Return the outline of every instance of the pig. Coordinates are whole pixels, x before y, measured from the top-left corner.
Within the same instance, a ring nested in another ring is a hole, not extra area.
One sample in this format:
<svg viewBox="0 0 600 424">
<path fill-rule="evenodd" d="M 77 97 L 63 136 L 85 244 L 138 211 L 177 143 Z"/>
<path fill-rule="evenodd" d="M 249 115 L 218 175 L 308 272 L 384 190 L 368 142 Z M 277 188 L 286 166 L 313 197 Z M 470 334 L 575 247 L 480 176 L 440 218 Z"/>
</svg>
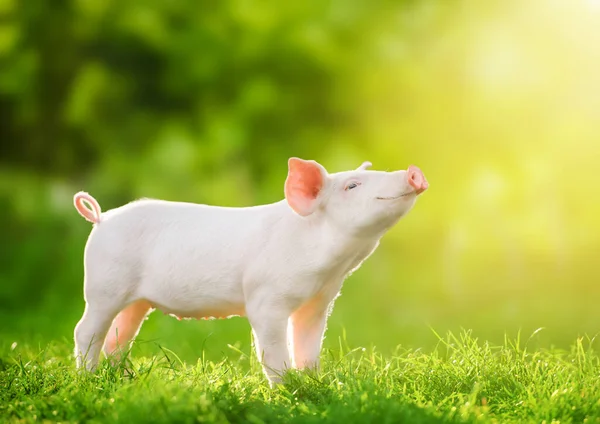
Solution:
<svg viewBox="0 0 600 424">
<path fill-rule="evenodd" d="M 318 162 L 293 157 L 288 160 L 288 172 L 284 187 L 285 199 L 275 203 L 251 207 L 221 207 L 190 203 L 143 199 L 103 212 L 95 199 L 87 193 L 79 192 L 74 197 L 75 209 L 87 220 L 94 224 L 84 251 L 84 288 L 85 310 L 74 331 L 76 367 L 91 371 L 96 368 L 101 350 L 114 361 L 123 355 L 149 313 L 156 309 L 180 318 L 213 318 L 244 316 L 249 320 L 254 338 L 255 350 L 269 384 L 273 386 L 282 382 L 282 375 L 290 368 L 317 368 L 328 317 L 345 279 L 373 253 L 385 233 L 414 206 L 417 196 L 428 188 L 428 183 L 420 169 L 412 165 L 406 170 L 387 172 L 368 170 L 372 164 L 366 161 L 356 170 L 329 174 Z"/>
</svg>

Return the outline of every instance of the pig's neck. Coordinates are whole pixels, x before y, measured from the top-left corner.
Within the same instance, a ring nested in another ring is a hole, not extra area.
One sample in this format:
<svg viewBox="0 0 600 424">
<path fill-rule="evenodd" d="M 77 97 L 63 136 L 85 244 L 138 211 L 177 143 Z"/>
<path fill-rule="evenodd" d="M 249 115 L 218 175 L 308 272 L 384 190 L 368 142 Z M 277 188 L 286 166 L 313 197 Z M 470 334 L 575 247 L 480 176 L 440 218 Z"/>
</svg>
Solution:
<svg viewBox="0 0 600 424">
<path fill-rule="evenodd" d="M 295 227 L 299 235 L 315 240 L 315 233 L 319 235 L 318 240 L 324 245 L 329 247 L 338 246 L 343 249 L 352 249 L 358 246 L 377 243 L 385 233 L 385 230 L 379 232 L 373 231 L 366 233 L 358 233 L 337 223 L 323 211 L 318 211 L 306 217 L 302 217 L 293 212 L 285 200 L 271 205 L 283 210 L 285 218 L 285 226 Z"/>
<path fill-rule="evenodd" d="M 316 213 L 308 217 L 301 217 L 289 210 L 286 221 L 291 220 L 286 224 L 291 224 L 296 228 L 295 235 L 296 239 L 302 247 L 303 252 L 310 252 L 307 258 L 309 262 L 328 274 L 340 274 L 339 277 L 343 277 L 359 266 L 377 247 L 382 234 L 376 234 L 362 235 L 354 234 L 338 225 L 323 214 Z"/>
</svg>

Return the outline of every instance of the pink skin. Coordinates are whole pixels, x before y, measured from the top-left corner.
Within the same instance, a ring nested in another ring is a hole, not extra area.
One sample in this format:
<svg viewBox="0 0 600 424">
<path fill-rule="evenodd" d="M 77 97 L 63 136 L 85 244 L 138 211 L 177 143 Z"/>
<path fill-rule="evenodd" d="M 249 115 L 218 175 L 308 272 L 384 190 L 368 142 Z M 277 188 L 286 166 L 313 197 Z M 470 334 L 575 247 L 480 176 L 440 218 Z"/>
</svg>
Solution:
<svg viewBox="0 0 600 424">
<path fill-rule="evenodd" d="M 303 216 L 307 216 L 311 213 L 318 195 L 324 183 L 323 176 L 317 165 L 312 162 L 293 158 L 288 161 L 289 169 L 289 173 L 285 183 L 285 194 L 291 207 L 299 214 Z"/>
<path fill-rule="evenodd" d="M 418 195 L 425 191 L 429 186 L 429 185 L 424 175 L 420 169 L 414 165 L 410 165 L 407 172 L 408 183 L 414 188 L 417 195 Z"/>
<path fill-rule="evenodd" d="M 131 340 L 137 335 L 143 321 L 153 307 L 146 301 L 138 301 L 128 306 L 118 314 L 113 321 L 104 343 L 104 351 L 106 355 L 113 355 L 113 360 L 118 361 L 121 357 L 121 349 L 126 348 Z"/>
<path fill-rule="evenodd" d="M 287 196 L 294 200 L 294 205 L 302 214 L 309 213 L 312 204 L 323 184 L 323 178 L 318 169 L 310 164 L 297 160 L 290 160 L 291 171 L 285 186 Z M 104 344 L 104 350 L 107 355 L 112 355 L 116 359 L 120 358 L 121 348 L 126 347 L 129 340 L 134 338 L 147 314 L 153 309 L 153 305 L 145 301 L 140 301 L 132 304 L 119 313 L 113 322 Z M 88 221 L 96 224 L 100 221 L 101 211 L 100 206 L 94 198 L 85 192 L 75 194 L 74 202 L 76 210 Z M 425 191 L 429 185 L 423 173 L 418 167 L 411 165 L 407 171 L 408 182 L 418 195 Z M 293 330 L 299 332 L 305 320 L 302 315 L 314 313 L 313 309 L 317 310 L 321 305 L 316 302 L 312 302 L 292 315 Z M 306 358 L 314 356 L 315 352 L 304 351 L 301 345 L 294 346 L 296 366 L 303 367 L 309 362 Z M 304 331 L 304 338 L 316 338 L 322 330 L 317 324 L 316 332 Z M 361 168 L 365 168 L 371 164 L 366 162 Z M 316 347 L 320 348 L 320 344 L 311 343 Z M 180 321 L 183 317 L 176 316 Z M 322 314 L 326 311 L 324 307 Z"/>
</svg>

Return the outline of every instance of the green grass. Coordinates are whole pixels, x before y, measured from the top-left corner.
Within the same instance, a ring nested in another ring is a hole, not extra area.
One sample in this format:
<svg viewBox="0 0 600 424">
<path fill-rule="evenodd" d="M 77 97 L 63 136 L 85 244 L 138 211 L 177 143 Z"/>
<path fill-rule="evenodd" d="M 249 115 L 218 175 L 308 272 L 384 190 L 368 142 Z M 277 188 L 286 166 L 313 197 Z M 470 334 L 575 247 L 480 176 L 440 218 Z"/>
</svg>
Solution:
<svg viewBox="0 0 600 424">
<path fill-rule="evenodd" d="M 389 357 L 363 349 L 350 350 L 341 343 L 339 349 L 324 350 L 320 373 L 291 372 L 286 375 L 286 385 L 273 389 L 269 388 L 254 357 L 240 352 L 235 360 L 229 358 L 217 363 L 200 358 L 195 364 L 185 364 L 171 350 L 150 358 L 134 357 L 119 366 L 111 367 L 105 360 L 94 375 L 75 371 L 68 343 L 35 349 L 18 345 L 6 346 L 0 351 L 0 422 L 100 422 L 121 423 L 204 422 L 335 422 L 411 423 L 432 422 L 561 422 L 600 422 L 600 363 L 591 338 L 578 338 L 569 351 L 529 349 L 527 342 L 507 339 L 502 346 L 494 346 L 477 340 L 467 331 L 457 336 L 449 333 L 432 352 L 399 349 Z"/>
</svg>

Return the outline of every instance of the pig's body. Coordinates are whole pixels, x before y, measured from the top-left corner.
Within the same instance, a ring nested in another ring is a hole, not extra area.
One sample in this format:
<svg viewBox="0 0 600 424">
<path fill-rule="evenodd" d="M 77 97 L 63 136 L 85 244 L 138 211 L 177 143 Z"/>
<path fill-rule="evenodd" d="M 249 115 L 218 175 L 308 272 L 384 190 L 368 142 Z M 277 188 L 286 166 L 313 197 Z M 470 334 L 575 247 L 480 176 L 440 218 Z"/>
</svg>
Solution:
<svg viewBox="0 0 600 424">
<path fill-rule="evenodd" d="M 97 202 L 85 192 L 75 195 L 75 206 L 84 217 L 95 224 L 85 249 L 85 312 L 75 331 L 77 364 L 93 369 L 96 365 L 102 344 L 107 354 L 120 354 L 120 349 L 135 337 L 146 315 L 154 308 L 182 318 L 206 318 L 244 315 L 248 317 L 257 342 L 257 352 L 271 383 L 279 381 L 281 372 L 290 367 L 316 367 L 328 314 L 346 276 L 360 265 L 375 249 L 384 233 L 412 208 L 417 195 L 428 187 L 418 167 L 392 173 L 366 171 L 367 162 L 356 171 L 329 175 L 317 162 L 290 159 L 290 172 L 285 186 L 286 200 L 274 204 L 244 208 L 230 208 L 154 200 L 142 200 L 102 213 Z"/>
<path fill-rule="evenodd" d="M 122 299 L 127 304 L 142 300 L 166 313 L 183 318 L 216 318 L 245 314 L 245 305 L 258 289 L 280 294 L 280 300 L 294 310 L 318 294 L 328 303 L 338 293 L 345 276 L 362 262 L 376 247 L 379 239 L 363 240 L 351 240 L 324 221 L 301 217 L 294 213 L 284 201 L 269 205 L 245 208 L 230 208 L 154 200 L 140 200 L 102 214 L 101 223 L 94 228 L 87 243 L 85 266 L 87 279 L 95 282 L 94 287 L 86 283 L 86 296 L 105 296 Z M 295 280 L 296 284 L 289 286 L 289 280 Z M 352 250 L 350 257 L 344 250 Z"/>
</svg>

